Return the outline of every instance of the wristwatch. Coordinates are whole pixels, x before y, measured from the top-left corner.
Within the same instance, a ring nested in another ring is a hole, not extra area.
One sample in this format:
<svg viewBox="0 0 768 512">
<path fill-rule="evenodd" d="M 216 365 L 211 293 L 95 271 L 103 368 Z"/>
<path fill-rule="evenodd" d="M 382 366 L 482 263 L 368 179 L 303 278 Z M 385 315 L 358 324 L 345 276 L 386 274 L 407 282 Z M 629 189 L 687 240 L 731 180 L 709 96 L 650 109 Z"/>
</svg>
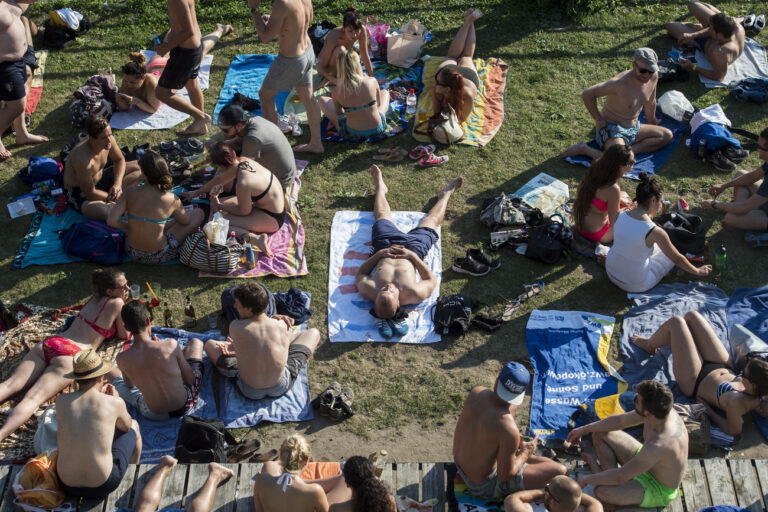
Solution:
<svg viewBox="0 0 768 512">
<path fill-rule="evenodd" d="M 258 10 L 257 7 L 251 7 L 250 10 L 251 14 L 256 14 L 257 10 Z"/>
<path fill-rule="evenodd" d="M 712 209 L 716 209 L 716 204 L 718 204 L 718 201 L 715 199 L 714 198 L 711 202 L 711 205 Z"/>
</svg>

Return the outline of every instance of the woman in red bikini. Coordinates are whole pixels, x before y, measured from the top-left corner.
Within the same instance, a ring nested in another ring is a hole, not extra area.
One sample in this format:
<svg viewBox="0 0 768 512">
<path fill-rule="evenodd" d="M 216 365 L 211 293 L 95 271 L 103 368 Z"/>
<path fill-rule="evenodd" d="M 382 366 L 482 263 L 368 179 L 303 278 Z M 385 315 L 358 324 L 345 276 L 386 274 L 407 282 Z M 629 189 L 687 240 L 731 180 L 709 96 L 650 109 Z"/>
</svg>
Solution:
<svg viewBox="0 0 768 512">
<path fill-rule="evenodd" d="M 589 167 L 578 189 L 573 208 L 573 218 L 577 231 L 586 238 L 595 243 L 609 243 L 613 241 L 613 227 L 620 211 L 627 210 L 634 206 L 631 202 L 627 194 L 622 191 L 618 183 L 622 175 L 630 171 L 635 163 L 634 156 L 629 146 L 616 144 L 610 147 Z"/>
<path fill-rule="evenodd" d="M 122 306 L 129 297 L 129 288 L 124 273 L 111 269 L 97 269 L 92 275 L 92 282 L 95 293 L 89 300 L 66 330 L 35 345 L 23 359 L 11 376 L 0 384 L 0 404 L 18 393 L 24 392 L 24 396 L 12 410 L 5 423 L 0 429 L 0 441 L 7 437 L 32 416 L 39 406 L 56 395 L 74 381 L 63 376 L 73 371 L 73 355 L 88 348 L 98 349 L 103 341 L 116 336 L 125 339 L 127 334 L 120 317 Z"/>
</svg>

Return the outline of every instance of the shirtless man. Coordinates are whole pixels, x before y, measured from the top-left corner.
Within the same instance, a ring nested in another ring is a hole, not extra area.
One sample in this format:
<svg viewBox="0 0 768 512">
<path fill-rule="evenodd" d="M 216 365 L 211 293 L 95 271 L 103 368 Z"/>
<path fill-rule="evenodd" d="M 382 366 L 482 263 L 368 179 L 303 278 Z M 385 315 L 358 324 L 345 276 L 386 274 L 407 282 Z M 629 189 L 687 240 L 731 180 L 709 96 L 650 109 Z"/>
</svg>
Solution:
<svg viewBox="0 0 768 512">
<path fill-rule="evenodd" d="M 47 141 L 46 137 L 29 134 L 24 120 L 27 92 L 25 86 L 28 77 L 25 56 L 29 46 L 25 26 L 21 18 L 21 14 L 32 0 L 26 2 L 10 0 L 0 0 L 0 100 L 5 101 L 5 108 L 0 110 L 0 134 L 4 133 L 7 128 L 13 124 L 16 133 L 15 142 L 19 144 L 35 144 Z M 9 158 L 11 154 L 0 141 L 0 161 Z"/>
<path fill-rule="evenodd" d="M 184 129 L 176 132 L 181 135 L 196 135 L 208 133 L 207 123 L 211 121 L 211 117 L 204 112 L 204 101 L 203 94 L 197 79 L 199 73 L 203 52 L 203 46 L 201 42 L 201 34 L 196 17 L 194 0 L 167 0 L 170 28 L 163 42 L 155 45 L 155 51 L 160 55 L 170 54 L 168 61 L 158 81 L 156 92 L 157 98 L 171 107 L 193 117 L 193 122 Z M 173 92 L 186 87 L 191 102 Z"/>
<path fill-rule="evenodd" d="M 141 440 L 138 423 L 131 418 L 123 401 L 112 386 L 104 383 L 104 375 L 112 369 L 113 364 L 108 361 L 103 361 L 96 351 L 88 349 L 78 353 L 74 358 L 72 373 L 64 376 L 78 381 L 79 388 L 76 392 L 59 395 L 55 402 L 58 429 L 57 436 L 59 454 L 57 470 L 62 489 L 68 496 L 103 499 L 118 487 L 130 463 L 138 463 L 141 452 Z"/>
<path fill-rule="evenodd" d="M 437 278 L 423 261 L 432 246 L 438 239 L 437 228 L 443 221 L 448 201 L 453 193 L 463 185 L 463 177 L 455 178 L 437 194 L 437 202 L 418 226 L 407 233 L 400 231 L 392 221 L 391 211 L 386 196 L 388 189 L 383 180 L 381 170 L 374 164 L 370 169 L 375 187 L 374 210 L 375 221 L 372 234 L 372 254 L 360 267 L 355 277 L 355 284 L 362 297 L 374 303 L 371 314 L 377 318 L 379 331 L 386 339 L 396 334 L 402 336 L 408 332 L 406 317 L 399 306 L 419 303 L 431 295 L 438 283 Z M 416 273 L 421 278 L 417 282 Z"/>
<path fill-rule="evenodd" d="M 275 315 L 270 318 L 265 314 L 269 299 L 266 291 L 259 283 L 250 282 L 236 286 L 233 291 L 235 308 L 241 318 L 230 323 L 228 342 L 212 341 L 205 344 L 205 351 L 219 372 L 229 378 L 236 378 L 238 388 L 245 397 L 254 400 L 270 397 L 280 397 L 291 389 L 301 370 L 308 362 L 319 342 L 320 334 L 315 327 L 292 335 L 293 318 L 282 315 Z"/>
<path fill-rule="evenodd" d="M 665 25 L 668 34 L 677 40 L 678 44 L 682 46 L 695 46 L 704 52 L 707 58 L 712 65 L 712 69 L 701 68 L 686 58 L 679 58 L 679 64 L 683 69 L 696 71 L 701 75 L 709 79 L 722 82 L 726 75 L 728 66 L 734 62 L 743 52 L 745 41 L 745 31 L 742 25 L 726 14 L 721 12 L 710 4 L 698 1 L 690 1 L 688 5 L 689 12 L 697 19 L 699 23 L 692 23 L 670 22 Z"/>
<path fill-rule="evenodd" d="M 262 15 L 259 10 L 261 0 L 247 0 L 255 28 L 262 42 L 268 43 L 277 35 L 279 44 L 278 56 L 272 64 L 259 92 L 263 117 L 285 130 L 278 118 L 275 102 L 276 95 L 281 91 L 289 91 L 295 87 L 298 96 L 305 107 L 310 127 L 310 142 L 293 147 L 295 152 L 323 153 L 324 149 L 322 144 L 320 129 L 321 114 L 319 106 L 314 96 L 312 84 L 312 72 L 315 56 L 307 30 L 313 19 L 312 0 L 275 0 L 272 7 L 272 15 Z"/>
<path fill-rule="evenodd" d="M 639 506 L 644 508 L 665 507 L 677 496 L 679 486 L 687 467 L 688 445 L 688 433 L 678 414 L 673 411 L 673 394 L 663 383 L 648 380 L 639 383 L 634 400 L 634 411 L 612 416 L 572 430 L 567 437 L 567 442 L 578 443 L 583 436 L 592 433 L 592 441 L 597 453 L 597 459 L 590 454 L 582 454 L 582 458 L 589 464 L 592 474 L 580 477 L 577 482 L 583 487 L 593 483 L 597 498 L 606 504 L 625 506 Z M 639 424 L 643 424 L 644 445 L 622 430 Z"/>
<path fill-rule="evenodd" d="M 612 79 L 588 88 L 582 92 L 582 98 L 589 113 L 595 121 L 596 133 L 595 139 L 600 149 L 593 148 L 583 141 L 571 146 L 561 154 L 562 158 L 578 155 L 584 155 L 596 160 L 604 149 L 614 144 L 629 144 L 636 155 L 655 151 L 669 144 L 674 136 L 669 129 L 657 125 L 661 122 L 656 119 L 656 94 L 658 78 L 658 59 L 655 51 L 649 48 L 640 48 L 635 51 L 632 68 L 617 75 Z M 600 96 L 606 98 L 601 112 L 598 108 L 597 100 Z M 644 124 L 640 124 L 638 118 L 644 107 L 646 120 Z"/>
<path fill-rule="evenodd" d="M 582 492 L 581 488 L 576 481 L 566 475 L 560 475 L 555 477 L 541 489 L 536 489 L 519 491 L 507 497 L 504 502 L 505 512 L 533 512 L 534 508 L 531 504 L 532 502 L 543 503 L 546 510 L 550 512 L 603 512 L 602 504 L 597 499 Z"/>
<path fill-rule="evenodd" d="M 113 136 L 108 122 L 103 116 L 91 115 L 85 121 L 85 130 L 88 136 L 74 147 L 66 158 L 63 176 L 64 192 L 71 207 L 88 218 L 106 221 L 111 206 L 121 194 L 123 189 L 138 184 L 143 178 L 138 163 L 133 161 L 127 163 Z"/>
<path fill-rule="evenodd" d="M 525 392 L 530 382 L 530 374 L 522 364 L 512 361 L 503 366 L 492 390 L 479 386 L 473 388 L 466 400 L 456 426 L 453 447 L 453 457 L 459 473 L 473 495 L 491 499 L 500 498 L 523 489 L 539 489 L 556 476 L 566 474 L 566 468 L 550 459 L 534 455 L 538 440 L 538 434 L 532 441 L 524 442 L 513 417 L 524 398 Z"/>
<path fill-rule="evenodd" d="M 161 340 L 151 335 L 151 323 L 148 309 L 143 303 L 133 300 L 124 305 L 121 311 L 121 316 L 127 330 L 133 334 L 133 342 L 129 349 L 119 353 L 116 359 L 118 367 L 112 370 L 109 376 L 112 380 L 112 384 L 124 401 L 139 411 L 144 418 L 155 421 L 162 421 L 183 416 L 194 406 L 198 398 L 203 372 L 203 341 L 193 337 L 185 348 L 181 349 L 176 341 L 172 339 Z"/>
</svg>

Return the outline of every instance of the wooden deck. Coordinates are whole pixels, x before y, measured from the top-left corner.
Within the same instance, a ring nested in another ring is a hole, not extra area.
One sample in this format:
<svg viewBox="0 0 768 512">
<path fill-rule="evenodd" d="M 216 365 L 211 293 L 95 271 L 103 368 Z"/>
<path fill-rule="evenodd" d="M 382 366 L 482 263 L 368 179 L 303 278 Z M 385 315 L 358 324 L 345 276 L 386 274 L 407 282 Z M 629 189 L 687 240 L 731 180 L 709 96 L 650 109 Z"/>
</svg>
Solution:
<svg viewBox="0 0 768 512">
<path fill-rule="evenodd" d="M 689 461 L 688 471 L 681 485 L 681 495 L 666 508 L 672 512 L 695 512 L 706 506 L 724 504 L 737 505 L 755 512 L 766 510 L 768 503 L 768 460 L 730 459 L 698 459 Z M 446 476 L 444 463 L 388 463 L 381 477 L 398 494 L 421 500 L 438 498 L 434 512 L 444 512 L 448 509 L 445 498 Z M 250 512 L 254 510 L 252 503 L 252 483 L 262 464 L 224 464 L 235 471 L 237 476 L 224 483 L 217 491 L 213 511 L 218 512 Z M 83 500 L 77 505 L 80 512 L 109 512 L 121 508 L 132 508 L 139 493 L 151 476 L 154 465 L 131 465 L 119 488 L 103 501 Z M 207 466 L 203 464 L 179 465 L 167 478 L 160 507 L 184 508 L 207 478 Z M 0 512 L 15 511 L 11 482 L 22 466 L 0 466 Z"/>
</svg>

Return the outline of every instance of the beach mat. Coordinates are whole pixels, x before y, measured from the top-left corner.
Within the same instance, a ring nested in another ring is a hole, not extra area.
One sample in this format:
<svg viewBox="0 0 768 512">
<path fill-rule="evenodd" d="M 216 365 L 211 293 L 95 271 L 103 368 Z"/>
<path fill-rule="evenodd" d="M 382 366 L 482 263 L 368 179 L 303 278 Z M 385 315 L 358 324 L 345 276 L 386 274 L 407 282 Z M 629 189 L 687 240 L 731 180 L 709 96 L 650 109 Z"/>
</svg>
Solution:
<svg viewBox="0 0 768 512">
<path fill-rule="evenodd" d="M 268 244 L 275 257 L 269 258 L 261 252 L 257 252 L 256 268 L 248 270 L 242 263 L 233 271 L 227 274 L 199 273 L 199 277 L 234 278 L 253 278 L 271 274 L 280 277 L 291 277 L 305 275 L 309 272 L 304 251 L 305 233 L 297 205 L 298 194 L 301 187 L 300 177 L 309 162 L 302 160 L 296 160 L 297 171 L 295 181 L 285 193 L 285 201 L 286 215 L 284 224 L 279 230 L 268 237 Z"/>
<path fill-rule="evenodd" d="M 369 341 L 410 343 L 417 344 L 438 342 L 442 338 L 435 331 L 432 319 L 432 310 L 439 294 L 442 265 L 441 243 L 439 238 L 423 260 L 438 279 L 438 284 L 430 297 L 418 304 L 403 307 L 409 314 L 407 321 L 410 330 L 405 336 L 386 339 L 378 331 L 375 318 L 369 313 L 373 303 L 362 298 L 355 285 L 355 275 L 361 264 L 369 257 L 371 250 L 371 237 L 374 220 L 373 212 L 337 211 L 333 219 L 331 229 L 328 306 L 328 329 L 330 342 L 364 342 Z M 417 226 L 426 214 L 419 212 L 392 212 L 393 221 L 398 228 L 405 232 Z"/>
<path fill-rule="evenodd" d="M 651 153 L 644 153 L 635 155 L 636 161 L 631 171 L 622 177 L 638 180 L 640 173 L 645 172 L 650 176 L 658 172 L 661 168 L 671 156 L 682 138 L 691 128 L 684 123 L 679 122 L 665 115 L 661 112 L 661 108 L 657 106 L 656 119 L 662 121 L 660 125 L 671 130 L 673 134 L 673 140 L 665 147 Z M 576 156 L 566 157 L 565 161 L 587 167 L 591 165 L 592 159 L 582 155 Z M 640 123 L 645 123 L 645 113 L 643 109 L 639 118 Z M 592 148 L 599 149 L 594 139 L 587 144 Z"/>
<path fill-rule="evenodd" d="M 128 111 L 115 111 L 110 120 L 110 126 L 115 129 L 153 130 L 164 129 L 169 129 L 179 124 L 189 118 L 188 114 L 178 111 L 163 103 L 155 113 L 150 114 L 132 105 Z M 198 80 L 201 90 L 208 89 L 210 82 L 210 72 L 213 56 L 209 54 L 203 59 L 198 76 Z M 186 88 L 177 91 L 178 95 L 189 101 L 189 97 Z M 147 61 L 156 54 L 153 50 L 140 50 L 147 57 Z"/>
<path fill-rule="evenodd" d="M 745 40 L 743 53 L 732 63 L 728 67 L 725 77 L 722 82 L 715 81 L 698 74 L 700 81 L 708 88 L 728 87 L 731 83 L 740 81 L 747 78 L 757 78 L 768 79 L 768 62 L 765 48 L 755 41 L 747 37 Z M 697 49 L 695 56 L 698 67 L 705 68 L 711 70 L 712 66 L 705 54 L 701 50 Z"/>
<path fill-rule="evenodd" d="M 241 54 L 234 57 L 227 71 L 213 114 L 213 125 L 217 124 L 218 115 L 222 108 L 230 104 L 235 94 L 239 93 L 253 99 L 259 99 L 259 91 L 270 67 L 277 56 L 272 54 Z M 274 98 L 279 116 L 283 114 L 283 108 L 289 91 L 282 91 Z M 252 115 L 262 115 L 261 109 L 250 111 Z"/>
<path fill-rule="evenodd" d="M 579 405 L 593 399 L 624 392 L 627 386 L 616 370 L 606 361 L 615 321 L 613 317 L 577 311 L 549 311 L 533 310 L 527 323 L 525 343 L 534 371 L 530 420 L 530 429 L 544 439 L 549 438 L 566 439 L 568 432 L 567 423 L 572 414 L 577 410 Z"/>
<path fill-rule="evenodd" d="M 35 111 L 41 97 L 43 89 L 45 65 L 47 60 L 48 50 L 39 50 L 34 53 L 39 67 L 34 70 L 29 92 L 27 95 L 25 110 L 25 114 L 31 114 Z"/>
<path fill-rule="evenodd" d="M 498 58 L 481 59 L 477 58 L 473 62 L 480 79 L 480 86 L 474 100 L 473 110 L 467 120 L 462 125 L 465 134 L 464 139 L 457 144 L 481 147 L 489 143 L 498 131 L 504 119 L 504 108 L 503 103 L 508 65 Z M 437 67 L 442 63 L 445 57 L 430 57 L 425 61 L 422 78 L 423 85 L 422 90 L 427 94 L 421 94 L 417 107 L 417 119 L 419 112 L 432 112 L 432 96 L 428 93 L 434 84 Z M 419 142 L 431 142 L 428 136 L 415 133 L 415 122 L 412 136 Z"/>
</svg>

